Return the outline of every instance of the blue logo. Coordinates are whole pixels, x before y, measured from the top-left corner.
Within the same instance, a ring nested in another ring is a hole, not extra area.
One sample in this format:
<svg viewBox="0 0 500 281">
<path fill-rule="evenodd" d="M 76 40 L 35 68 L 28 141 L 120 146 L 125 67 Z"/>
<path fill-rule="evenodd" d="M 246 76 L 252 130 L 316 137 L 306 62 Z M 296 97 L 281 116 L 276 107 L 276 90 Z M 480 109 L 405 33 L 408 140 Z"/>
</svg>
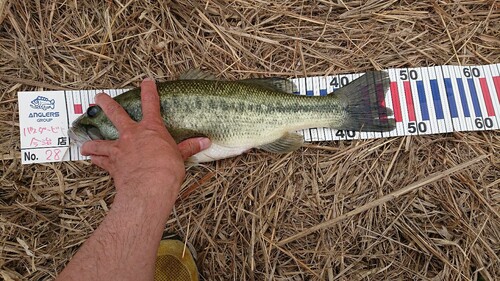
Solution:
<svg viewBox="0 0 500 281">
<path fill-rule="evenodd" d="M 53 99 L 51 100 L 47 98 L 42 96 L 38 96 L 36 99 L 32 100 L 30 106 L 34 109 L 40 109 L 45 111 L 49 109 L 55 109 L 55 100 Z"/>
</svg>

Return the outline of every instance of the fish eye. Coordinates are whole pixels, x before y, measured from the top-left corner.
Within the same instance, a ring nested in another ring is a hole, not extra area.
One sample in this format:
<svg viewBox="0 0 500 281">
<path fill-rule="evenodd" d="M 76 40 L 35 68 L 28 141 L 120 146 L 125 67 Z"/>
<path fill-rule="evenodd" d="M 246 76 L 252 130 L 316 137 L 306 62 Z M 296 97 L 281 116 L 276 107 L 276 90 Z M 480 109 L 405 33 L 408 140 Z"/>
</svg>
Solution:
<svg viewBox="0 0 500 281">
<path fill-rule="evenodd" d="M 96 106 L 92 106 L 88 108 L 86 113 L 88 117 L 92 118 L 96 116 L 100 111 L 100 107 Z"/>
</svg>

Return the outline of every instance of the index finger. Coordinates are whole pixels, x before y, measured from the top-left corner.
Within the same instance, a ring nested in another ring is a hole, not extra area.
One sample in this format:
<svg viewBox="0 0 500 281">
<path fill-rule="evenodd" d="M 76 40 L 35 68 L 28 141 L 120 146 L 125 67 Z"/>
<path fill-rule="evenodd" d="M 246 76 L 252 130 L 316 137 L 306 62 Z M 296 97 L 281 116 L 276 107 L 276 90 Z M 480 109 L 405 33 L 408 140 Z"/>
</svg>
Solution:
<svg viewBox="0 0 500 281">
<path fill-rule="evenodd" d="M 104 93 L 99 93 L 95 98 L 96 104 L 100 106 L 104 113 L 117 129 L 119 132 L 129 125 L 133 124 L 134 122 L 122 106 L 108 95 Z"/>
<path fill-rule="evenodd" d="M 155 81 L 149 78 L 145 78 L 141 84 L 141 98 L 142 108 L 143 120 L 156 121 L 161 121 L 160 104 L 160 100 Z"/>
</svg>

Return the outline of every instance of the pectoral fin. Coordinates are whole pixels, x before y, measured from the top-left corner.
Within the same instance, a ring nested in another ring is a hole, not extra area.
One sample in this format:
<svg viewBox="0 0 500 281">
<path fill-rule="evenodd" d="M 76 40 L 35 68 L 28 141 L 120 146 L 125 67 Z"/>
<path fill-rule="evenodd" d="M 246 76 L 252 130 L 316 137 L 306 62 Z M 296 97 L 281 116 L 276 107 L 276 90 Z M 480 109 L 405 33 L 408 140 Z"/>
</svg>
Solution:
<svg viewBox="0 0 500 281">
<path fill-rule="evenodd" d="M 286 133 L 286 134 L 282 136 L 282 137 L 271 143 L 260 146 L 258 148 L 262 149 L 269 152 L 278 153 L 287 153 L 296 150 L 301 147 L 304 141 L 303 136 L 300 135 L 295 133 Z"/>
<path fill-rule="evenodd" d="M 206 136 L 198 132 L 192 130 L 169 127 L 167 125 L 167 129 L 173 138 L 176 142 L 176 143 L 180 143 L 180 142 L 190 138 L 199 137 L 206 137 Z"/>
</svg>

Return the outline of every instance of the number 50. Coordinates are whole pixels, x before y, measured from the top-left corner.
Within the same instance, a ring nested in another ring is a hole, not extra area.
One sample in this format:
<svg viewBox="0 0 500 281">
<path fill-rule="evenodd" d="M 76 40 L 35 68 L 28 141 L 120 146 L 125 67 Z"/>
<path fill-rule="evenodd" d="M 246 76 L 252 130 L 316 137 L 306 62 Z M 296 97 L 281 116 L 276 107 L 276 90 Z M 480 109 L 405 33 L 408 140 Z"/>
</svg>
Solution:
<svg viewBox="0 0 500 281">
<path fill-rule="evenodd" d="M 422 122 L 412 122 L 408 123 L 408 132 L 411 133 L 416 133 L 417 131 L 421 133 L 423 133 L 427 131 L 427 128 L 426 123 Z"/>
</svg>

